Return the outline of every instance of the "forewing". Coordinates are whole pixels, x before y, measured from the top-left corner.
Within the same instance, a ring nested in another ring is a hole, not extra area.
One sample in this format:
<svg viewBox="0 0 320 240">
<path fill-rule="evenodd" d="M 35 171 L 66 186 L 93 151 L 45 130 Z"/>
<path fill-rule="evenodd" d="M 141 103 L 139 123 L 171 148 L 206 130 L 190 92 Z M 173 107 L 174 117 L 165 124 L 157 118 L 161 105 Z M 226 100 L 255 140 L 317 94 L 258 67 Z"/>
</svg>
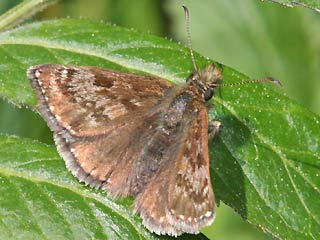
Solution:
<svg viewBox="0 0 320 240">
<path fill-rule="evenodd" d="M 184 125 L 184 132 L 175 137 L 178 143 L 172 147 L 168 148 L 166 155 L 168 160 L 161 170 L 150 182 L 144 192 L 138 196 L 135 206 L 135 210 L 141 214 L 144 223 L 150 230 L 159 234 L 179 235 L 183 232 L 192 233 L 198 233 L 199 229 L 212 223 L 214 216 L 214 197 L 211 184 L 209 169 L 208 138 L 208 124 L 207 111 L 205 106 L 200 106 L 200 110 L 195 118 L 190 121 L 186 121 L 188 125 Z"/>
<path fill-rule="evenodd" d="M 79 67 L 50 64 L 31 67 L 28 71 L 27 75 L 37 93 L 39 111 L 46 120 L 53 131 L 57 132 L 62 130 L 66 130 L 74 136 L 81 137 L 94 136 L 107 133 L 124 124 L 127 119 L 132 119 L 142 115 L 158 102 L 165 93 L 171 88 L 171 84 L 167 81 L 157 77 L 125 73 L 94 67 Z"/>
<path fill-rule="evenodd" d="M 93 67 L 79 67 L 49 64 L 32 67 L 28 70 L 28 76 L 38 97 L 38 109 L 54 133 L 56 144 L 59 152 L 65 161 L 68 168 L 78 179 L 93 187 L 105 187 L 113 196 L 128 195 L 130 185 L 126 182 L 129 176 L 132 163 L 138 158 L 144 141 L 141 132 L 145 133 L 145 137 L 151 136 L 155 128 L 148 130 L 153 122 L 157 122 L 158 114 L 161 110 L 160 101 L 164 107 L 165 94 L 171 90 L 171 84 L 164 80 L 156 77 L 130 74 Z"/>
</svg>

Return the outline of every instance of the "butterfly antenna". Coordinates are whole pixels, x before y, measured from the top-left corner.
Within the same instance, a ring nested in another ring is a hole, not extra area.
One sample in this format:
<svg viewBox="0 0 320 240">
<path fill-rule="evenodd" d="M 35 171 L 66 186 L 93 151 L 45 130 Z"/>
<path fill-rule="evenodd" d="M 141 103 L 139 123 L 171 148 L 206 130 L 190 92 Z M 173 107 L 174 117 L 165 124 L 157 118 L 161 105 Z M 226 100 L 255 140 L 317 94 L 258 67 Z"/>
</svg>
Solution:
<svg viewBox="0 0 320 240">
<path fill-rule="evenodd" d="M 185 20 L 187 36 L 187 40 L 188 46 L 190 50 L 190 54 L 192 59 L 192 61 L 194 68 L 195 71 L 198 72 L 198 69 L 196 64 L 192 47 L 191 33 L 190 28 L 190 18 L 189 11 L 187 7 L 183 5 L 182 7 L 183 7 L 185 15 Z"/>
<path fill-rule="evenodd" d="M 218 87 L 233 86 L 237 86 L 249 84 L 252 84 L 264 82 L 270 82 L 276 84 L 281 87 L 283 86 L 281 82 L 280 81 L 276 79 L 271 77 L 267 77 L 267 78 L 255 80 L 250 80 L 234 83 L 229 83 L 224 84 L 214 83 L 213 82 L 212 87 Z"/>
</svg>

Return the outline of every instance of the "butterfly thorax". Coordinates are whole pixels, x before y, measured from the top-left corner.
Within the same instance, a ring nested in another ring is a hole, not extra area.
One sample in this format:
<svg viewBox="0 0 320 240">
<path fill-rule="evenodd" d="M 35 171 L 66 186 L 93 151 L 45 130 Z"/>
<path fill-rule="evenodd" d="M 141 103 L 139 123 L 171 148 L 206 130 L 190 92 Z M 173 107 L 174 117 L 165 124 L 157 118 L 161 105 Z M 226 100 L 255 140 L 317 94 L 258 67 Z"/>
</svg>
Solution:
<svg viewBox="0 0 320 240">
<path fill-rule="evenodd" d="M 221 74 L 221 70 L 217 68 L 211 64 L 204 69 L 200 72 L 196 71 L 187 79 L 187 83 L 185 87 L 180 90 L 180 93 L 176 94 L 169 106 L 164 117 L 164 127 L 170 128 L 177 127 L 181 122 L 183 118 L 190 119 L 192 115 L 196 115 L 203 106 L 204 106 L 205 102 L 211 99 L 214 93 L 214 89 L 221 80 L 222 78 Z M 166 132 L 169 133 L 169 128 Z"/>
</svg>

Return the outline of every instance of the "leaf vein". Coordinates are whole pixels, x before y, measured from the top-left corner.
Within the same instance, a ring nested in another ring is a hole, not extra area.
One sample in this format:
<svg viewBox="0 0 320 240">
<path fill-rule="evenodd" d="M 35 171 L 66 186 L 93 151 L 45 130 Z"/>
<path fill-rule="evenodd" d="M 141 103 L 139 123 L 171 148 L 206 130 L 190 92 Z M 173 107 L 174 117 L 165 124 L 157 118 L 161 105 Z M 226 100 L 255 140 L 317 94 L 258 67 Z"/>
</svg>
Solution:
<svg viewBox="0 0 320 240">
<path fill-rule="evenodd" d="M 30 205 L 25 197 L 25 196 L 21 191 L 21 190 L 17 185 L 15 182 L 13 182 L 9 177 L 8 180 L 16 190 L 16 191 L 24 201 L 23 200 L 25 206 L 29 213 L 29 217 L 30 215 L 32 219 L 32 221 L 40 234 L 43 236 L 43 239 L 47 239 L 47 238 L 42 229 L 38 223 L 38 222 L 35 216 L 34 215 Z"/>
<path fill-rule="evenodd" d="M 132 217 L 128 212 L 128 210 L 124 209 L 122 206 L 112 207 L 114 203 L 106 197 L 102 198 L 99 194 L 95 194 L 93 193 L 89 194 L 86 192 L 82 192 L 76 187 L 72 187 L 61 182 L 53 181 L 51 181 L 47 179 L 38 178 L 33 176 L 27 175 L 17 171 L 3 168 L 0 170 L 4 174 L 10 176 L 17 176 L 31 181 L 48 183 L 58 187 L 64 188 L 74 192 L 76 194 L 80 196 L 85 197 L 89 199 L 94 199 L 118 214 L 120 216 L 121 216 L 129 222 L 133 227 L 135 229 L 140 232 L 140 233 L 145 239 L 149 239 L 150 238 L 150 234 L 146 230 L 134 223 Z"/>
<path fill-rule="evenodd" d="M 36 183 L 35 186 L 37 187 L 38 191 L 42 192 L 43 193 L 43 197 L 44 195 L 49 203 L 50 202 L 52 206 L 56 209 L 57 213 L 61 216 L 61 218 L 68 227 L 69 228 L 71 232 L 74 237 L 76 236 L 75 233 L 72 228 L 72 224 L 69 223 L 62 212 L 61 212 L 60 208 L 56 205 L 48 195 L 49 194 L 44 191 L 43 190 L 39 185 L 39 183 Z"/>
<path fill-rule="evenodd" d="M 282 155 L 280 150 L 280 152 L 273 147 L 272 146 L 267 139 L 253 131 L 251 131 L 250 127 L 246 125 L 244 121 L 239 117 L 234 109 L 229 105 L 222 101 L 223 100 L 218 99 L 217 101 L 229 111 L 233 114 L 234 118 L 235 117 L 248 128 L 252 135 L 254 135 L 268 146 L 269 146 L 271 150 L 275 152 L 279 156 L 283 163 L 284 164 L 285 164 L 284 161 L 288 162 L 290 165 L 290 162 L 286 159 L 283 157 L 283 153 Z M 282 215 L 274 210 L 265 200 L 259 192 L 257 188 L 255 186 L 251 181 L 249 177 L 245 174 L 244 175 L 248 180 L 254 188 L 258 194 L 261 199 L 265 202 L 267 206 L 275 212 L 282 220 L 286 225 L 294 231 L 300 232 L 296 230 L 283 219 Z M 228 148 L 227 148 L 231 155 L 236 159 L 232 154 Z M 304 175 L 299 172 L 302 176 Z"/>
<path fill-rule="evenodd" d="M 266 200 L 266 199 L 261 196 L 263 196 L 260 192 L 256 187 L 255 185 L 251 180 L 246 174 L 244 174 L 245 178 L 249 181 L 251 185 L 259 197 L 265 204 L 265 205 L 277 215 L 278 215 L 288 228 L 292 229 L 294 231 L 298 232 L 297 230 L 293 229 L 293 227 L 287 223 L 285 219 L 283 218 L 281 214 L 276 211 Z M 256 210 L 258 210 L 263 213 L 262 214 L 261 216 L 263 216 L 266 222 L 267 222 L 272 226 L 276 228 L 278 226 L 273 225 L 272 223 L 268 221 L 268 218 L 266 218 L 265 219 L 264 214 L 260 208 L 256 208 Z M 222 140 L 222 142 L 225 146 L 228 151 L 233 158 L 238 162 L 238 159 L 234 156 L 225 143 Z M 270 231 L 274 234 L 275 234 L 274 231 Z"/>
</svg>

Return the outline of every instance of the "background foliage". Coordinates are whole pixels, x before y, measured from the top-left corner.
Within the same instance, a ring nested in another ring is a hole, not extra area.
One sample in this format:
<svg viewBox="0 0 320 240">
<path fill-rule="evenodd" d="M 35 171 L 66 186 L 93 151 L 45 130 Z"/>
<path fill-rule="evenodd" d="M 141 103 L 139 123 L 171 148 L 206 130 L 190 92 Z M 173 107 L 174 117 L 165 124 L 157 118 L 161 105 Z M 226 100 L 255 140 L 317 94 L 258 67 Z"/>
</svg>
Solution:
<svg viewBox="0 0 320 240">
<path fill-rule="evenodd" d="M 191 25 L 194 48 L 204 55 L 240 70 L 254 78 L 259 78 L 269 75 L 279 78 L 284 84 L 286 93 L 315 112 L 319 113 L 320 97 L 318 93 L 320 89 L 319 74 L 320 32 L 316 31 L 320 26 L 320 18 L 316 13 L 307 9 L 299 8 L 289 9 L 275 4 L 250 0 L 220 1 L 203 0 L 201 4 L 190 1 L 183 1 L 191 10 Z M 137 28 L 144 32 L 149 32 L 163 36 L 170 36 L 175 39 L 185 41 L 185 28 L 181 2 L 168 1 L 164 2 L 146 1 L 139 1 L 132 4 L 127 1 L 102 1 L 97 0 L 89 2 L 85 1 L 65 1 L 53 6 L 35 17 L 42 19 L 64 16 L 82 16 L 86 18 L 104 19 L 123 26 Z M 50 144 L 52 140 L 42 119 L 26 109 L 16 109 L 11 105 L 2 101 L 1 105 L 0 132 L 39 139 Z M 267 235 L 262 235 L 243 222 L 227 207 L 223 206 L 219 209 L 217 221 L 207 232 L 218 239 L 230 239 L 233 233 L 239 239 L 268 239 Z M 2 1 L 0 6 L 3 11 L 16 3 L 12 1 Z M 228 231 L 231 227 L 240 231 L 235 233 Z M 26 124 L 31 127 L 25 129 Z M 142 12 L 146 14 L 133 14 Z M 11 119 L 17 119 L 14 123 Z"/>
</svg>

